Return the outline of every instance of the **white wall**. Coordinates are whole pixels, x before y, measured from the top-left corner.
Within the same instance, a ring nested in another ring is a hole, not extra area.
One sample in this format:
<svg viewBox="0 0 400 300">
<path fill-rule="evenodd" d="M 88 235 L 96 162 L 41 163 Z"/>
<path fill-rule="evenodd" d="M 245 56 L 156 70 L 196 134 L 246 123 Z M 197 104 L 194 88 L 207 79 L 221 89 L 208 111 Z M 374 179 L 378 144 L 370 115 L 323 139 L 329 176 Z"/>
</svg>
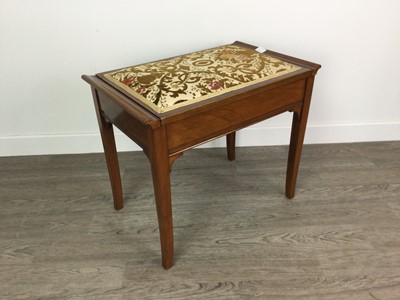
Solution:
<svg viewBox="0 0 400 300">
<path fill-rule="evenodd" d="M 144 1 L 124 0 L 107 1 L 103 0 L 0 0 L 0 155 L 28 155 L 33 154 L 91 152 L 102 151 L 89 86 L 79 78 L 83 74 L 90 74 L 220 45 L 239 40 L 322 64 L 316 80 L 306 142 L 313 143 L 390 140 L 400 138 L 400 0 L 302 0 L 269 1 L 265 0 L 148 0 Z M 264 145 L 289 143 L 290 114 L 286 114 L 261 123 L 240 132 L 238 138 L 239 145 Z M 119 150 L 139 149 L 119 133 L 117 138 Z M 223 142 L 217 141 L 207 146 L 220 146 Z"/>
</svg>

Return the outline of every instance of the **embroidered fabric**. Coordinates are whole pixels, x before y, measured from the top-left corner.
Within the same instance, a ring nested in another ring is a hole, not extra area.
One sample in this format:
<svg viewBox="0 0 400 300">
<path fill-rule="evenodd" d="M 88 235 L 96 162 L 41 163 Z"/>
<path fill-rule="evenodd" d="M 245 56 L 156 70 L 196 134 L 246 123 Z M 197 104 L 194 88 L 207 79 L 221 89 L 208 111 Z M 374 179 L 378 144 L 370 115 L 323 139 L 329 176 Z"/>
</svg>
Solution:
<svg viewBox="0 0 400 300">
<path fill-rule="evenodd" d="M 104 74 L 104 77 L 158 113 L 161 113 L 204 100 L 219 95 L 296 71 L 300 67 L 258 52 L 252 49 L 242 47 L 235 45 L 226 45 L 164 60 L 125 68 Z"/>
</svg>

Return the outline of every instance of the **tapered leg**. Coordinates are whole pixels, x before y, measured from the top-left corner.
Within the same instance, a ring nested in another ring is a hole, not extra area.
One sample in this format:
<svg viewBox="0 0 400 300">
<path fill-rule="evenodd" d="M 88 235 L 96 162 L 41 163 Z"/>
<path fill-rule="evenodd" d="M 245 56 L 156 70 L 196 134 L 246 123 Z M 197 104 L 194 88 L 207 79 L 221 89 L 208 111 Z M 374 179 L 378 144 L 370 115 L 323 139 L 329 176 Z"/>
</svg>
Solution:
<svg viewBox="0 0 400 300">
<path fill-rule="evenodd" d="M 108 169 L 112 189 L 114 202 L 114 207 L 117 211 L 123 208 L 123 197 L 121 179 L 119 165 L 114 136 L 113 127 L 111 123 L 107 122 L 105 118 L 102 113 L 99 101 L 98 102 L 97 92 L 93 89 L 92 89 L 96 111 L 99 126 Z"/>
<path fill-rule="evenodd" d="M 170 176 L 169 161 L 167 148 L 165 128 L 162 127 L 151 130 L 150 137 L 149 157 L 151 165 L 155 198 L 158 220 L 159 225 L 162 259 L 162 264 L 165 269 L 171 268 L 173 264 L 174 247 L 173 240 L 173 231 L 172 212 L 171 199 Z"/>
<path fill-rule="evenodd" d="M 232 161 L 235 160 L 235 148 L 236 132 L 233 132 L 226 135 L 227 151 L 228 160 Z"/>
<path fill-rule="evenodd" d="M 293 117 L 291 135 L 289 151 L 288 160 L 286 180 L 286 191 L 285 193 L 287 198 L 292 199 L 295 194 L 296 183 L 300 161 L 308 116 L 313 85 L 314 77 L 308 79 L 306 88 L 305 92 L 304 101 L 302 107 L 293 113 Z"/>
</svg>

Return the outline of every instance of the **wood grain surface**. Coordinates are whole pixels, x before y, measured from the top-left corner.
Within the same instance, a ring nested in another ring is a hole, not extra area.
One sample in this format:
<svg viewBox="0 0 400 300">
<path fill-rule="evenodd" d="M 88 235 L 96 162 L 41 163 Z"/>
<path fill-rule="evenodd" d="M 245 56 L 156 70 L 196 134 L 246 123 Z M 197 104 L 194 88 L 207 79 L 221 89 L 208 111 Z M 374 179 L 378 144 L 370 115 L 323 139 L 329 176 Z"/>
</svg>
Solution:
<svg viewBox="0 0 400 300">
<path fill-rule="evenodd" d="M 227 161 L 225 148 L 192 150 L 176 161 L 171 174 L 175 245 L 175 266 L 166 272 L 160 264 L 159 235 L 150 166 L 143 152 L 119 153 L 126 207 L 118 212 L 113 209 L 111 188 L 103 154 L 61 155 L 0 158 L 0 299 L 330 299 L 369 299 L 373 300 L 400 299 L 400 141 L 391 142 L 319 145 L 304 145 L 295 199 L 287 200 L 284 195 L 284 184 L 288 146 L 237 148 L 235 162 Z"/>
</svg>

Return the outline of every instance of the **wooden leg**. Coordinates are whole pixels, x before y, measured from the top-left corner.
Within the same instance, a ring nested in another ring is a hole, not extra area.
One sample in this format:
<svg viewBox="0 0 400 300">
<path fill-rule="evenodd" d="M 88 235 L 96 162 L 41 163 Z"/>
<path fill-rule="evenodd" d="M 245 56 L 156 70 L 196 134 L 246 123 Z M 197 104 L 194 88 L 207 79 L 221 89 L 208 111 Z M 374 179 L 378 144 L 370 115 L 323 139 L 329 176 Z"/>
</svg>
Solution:
<svg viewBox="0 0 400 300">
<path fill-rule="evenodd" d="M 293 112 L 293 118 L 291 135 L 289 151 L 287 170 L 286 183 L 286 197 L 290 199 L 294 198 L 297 177 L 299 165 L 303 143 L 304 132 L 301 132 L 301 122 L 298 112 Z"/>
<path fill-rule="evenodd" d="M 173 241 L 173 230 L 172 213 L 171 198 L 170 177 L 169 160 L 167 148 L 165 128 L 163 127 L 158 127 L 160 128 L 152 129 L 149 135 L 151 138 L 149 150 L 149 157 L 151 165 L 155 198 L 158 220 L 159 225 L 162 259 L 162 264 L 165 269 L 170 269 L 173 265 L 174 246 Z"/>
<path fill-rule="evenodd" d="M 114 136 L 113 127 L 111 123 L 107 122 L 105 118 L 102 113 L 99 101 L 98 100 L 97 93 L 93 88 L 93 94 L 97 117 L 101 135 L 104 150 L 110 179 L 113 195 L 114 203 L 114 207 L 117 211 L 123 208 L 123 197 L 121 179 L 119 165 Z"/>
<path fill-rule="evenodd" d="M 314 78 L 313 77 L 308 80 L 305 93 L 304 100 L 302 107 L 293 113 L 293 117 L 291 135 L 289 151 L 288 160 L 286 180 L 286 191 L 285 193 L 287 198 L 292 199 L 295 194 L 296 183 L 298 172 L 301 155 L 305 133 L 309 109 Z"/>
<path fill-rule="evenodd" d="M 232 161 L 235 160 L 235 144 L 236 132 L 233 132 L 226 135 L 227 151 L 228 160 Z"/>
</svg>

